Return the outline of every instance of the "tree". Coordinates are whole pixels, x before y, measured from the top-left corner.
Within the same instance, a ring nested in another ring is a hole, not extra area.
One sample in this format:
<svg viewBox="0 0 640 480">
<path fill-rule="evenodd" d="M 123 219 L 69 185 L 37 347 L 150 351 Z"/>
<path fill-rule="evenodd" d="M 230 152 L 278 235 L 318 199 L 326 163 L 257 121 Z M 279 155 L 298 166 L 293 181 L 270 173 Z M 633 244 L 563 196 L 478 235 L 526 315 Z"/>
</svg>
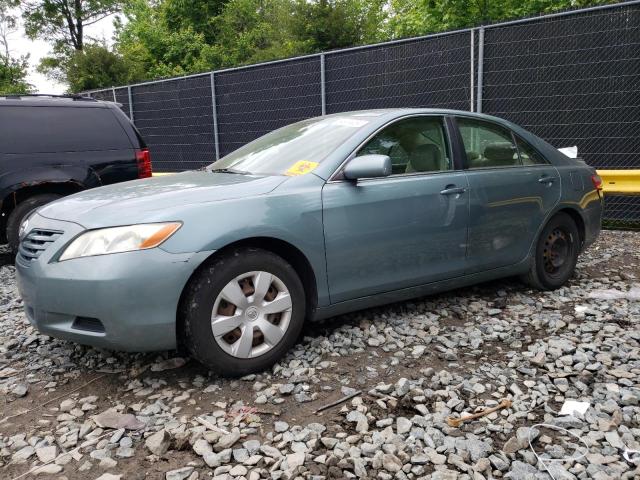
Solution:
<svg viewBox="0 0 640 480">
<path fill-rule="evenodd" d="M 123 0 L 125 21 L 118 22 L 114 55 L 122 57 L 126 66 L 135 70 L 131 77 L 146 79 L 189 74 L 227 67 L 277 59 L 403 37 L 461 28 L 512 18 L 550 12 L 556 10 L 609 2 L 614 0 Z M 117 4 L 105 0 L 95 1 L 91 4 Z M 64 3 L 72 0 L 48 0 Z"/>
<path fill-rule="evenodd" d="M 299 40 L 308 42 L 310 51 L 315 52 L 358 45 L 380 41 L 384 32 L 381 28 L 385 15 L 384 8 L 386 0 L 295 0 L 292 5 L 293 29 L 292 34 L 296 36 Z"/>
<path fill-rule="evenodd" d="M 215 59 L 215 53 L 213 47 L 206 42 L 203 34 L 197 32 L 190 26 L 174 29 L 169 26 L 165 7 L 166 3 L 151 4 L 144 0 L 132 0 L 125 7 L 123 12 L 127 22 L 116 21 L 117 38 L 116 47 L 117 51 L 123 55 L 131 65 L 138 65 L 145 78 L 153 78 L 180 75 L 207 70 L 218 63 Z"/>
<path fill-rule="evenodd" d="M 26 33 L 29 38 L 34 39 L 39 38 L 52 42 L 55 48 L 59 51 L 70 49 L 77 51 L 83 50 L 85 43 L 85 28 L 119 11 L 121 7 L 121 0 L 29 0 L 21 2 Z"/>
<path fill-rule="evenodd" d="M 259 0 L 230 0 L 213 24 L 216 36 L 215 46 L 221 66 L 232 66 L 253 63 L 298 55 L 307 52 L 311 44 L 305 39 L 301 39 L 292 34 L 292 27 L 293 17 L 291 0 L 273 0 L 266 2 Z"/>
<path fill-rule="evenodd" d="M 17 31 L 17 24 L 15 16 L 11 15 L 9 9 L 14 6 L 14 3 L 6 0 L 0 0 L 0 94 L 11 94 L 30 93 L 34 87 L 25 80 L 28 74 L 28 55 L 13 57 L 10 47 L 10 35 Z"/>
<path fill-rule="evenodd" d="M 189 18 L 198 17 L 197 13 L 206 8 L 213 8 L 214 2 L 203 0 L 181 3 L 176 0 L 166 0 L 151 4 L 144 0 L 133 0 L 123 9 L 126 20 L 118 26 L 116 47 L 119 52 L 133 64 L 141 64 L 147 78 L 153 78 L 194 73 L 234 65 L 249 63 L 295 55 L 306 52 L 306 46 L 290 35 L 290 0 L 273 0 L 266 2 L 259 0 L 230 0 L 222 6 L 219 15 L 192 24 Z M 177 7 L 183 8 L 183 16 L 179 21 L 174 18 Z"/>
<path fill-rule="evenodd" d="M 18 58 L 5 57 L 4 54 L 0 56 L 0 94 L 20 94 L 31 93 L 34 87 L 26 80 L 27 74 L 28 62 L 26 56 Z"/>
<path fill-rule="evenodd" d="M 103 43 L 87 43 L 82 51 L 75 51 L 60 61 L 50 57 L 39 68 L 48 72 L 50 76 L 57 80 L 68 84 L 70 93 L 130 83 L 139 80 L 142 75 L 141 70 L 135 65 L 130 64 L 124 57 L 111 50 Z"/>
<path fill-rule="evenodd" d="M 606 3 L 615 3 L 616 0 L 390 0 L 389 7 L 389 21 L 387 25 L 387 37 L 394 38 L 422 35 L 443 31 L 466 28 L 511 19 L 543 14 L 573 8 L 577 8 Z"/>
<path fill-rule="evenodd" d="M 141 64 L 147 78 L 187 74 L 230 66 L 259 62 L 381 40 L 385 0 L 161 0 L 151 3 L 145 0 L 132 0 L 123 8 L 126 19 L 118 28 L 116 45 L 119 52 L 133 64 Z"/>
<path fill-rule="evenodd" d="M 196 33 L 202 34 L 206 43 L 211 44 L 215 42 L 215 30 L 213 26 L 216 17 L 222 13 L 224 7 L 228 0 L 165 0 L 163 7 L 166 24 L 169 30 L 174 31 L 184 30 L 190 28 Z"/>
<path fill-rule="evenodd" d="M 88 83 L 93 85 L 99 77 L 109 85 L 117 83 L 123 78 L 120 73 L 116 74 L 113 68 L 119 60 L 103 46 L 93 44 L 88 55 L 83 54 L 87 43 L 85 28 L 120 10 L 122 0 L 27 0 L 21 2 L 22 12 L 26 33 L 29 38 L 46 40 L 52 43 L 52 54 L 41 59 L 38 70 L 53 79 L 75 85 L 82 85 L 89 79 Z M 87 58 L 98 62 L 88 70 L 89 64 Z M 78 72 L 72 70 L 81 66 L 85 68 Z M 97 68 L 105 68 L 103 72 L 98 75 Z"/>
</svg>

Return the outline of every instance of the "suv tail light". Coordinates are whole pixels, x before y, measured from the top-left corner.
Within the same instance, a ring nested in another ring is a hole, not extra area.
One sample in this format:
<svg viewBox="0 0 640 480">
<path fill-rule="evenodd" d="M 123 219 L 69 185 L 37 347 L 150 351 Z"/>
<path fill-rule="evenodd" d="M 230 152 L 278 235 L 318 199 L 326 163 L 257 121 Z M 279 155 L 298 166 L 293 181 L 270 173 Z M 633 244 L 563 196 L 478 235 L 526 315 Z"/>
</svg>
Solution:
<svg viewBox="0 0 640 480">
<path fill-rule="evenodd" d="M 145 149 L 136 150 L 136 156 L 138 171 L 138 178 L 147 178 L 152 176 L 152 168 L 149 149 L 145 148 Z"/>
<path fill-rule="evenodd" d="M 603 184 L 602 180 L 600 176 L 596 174 L 595 174 L 590 177 L 595 188 L 600 193 L 603 189 Z"/>
</svg>

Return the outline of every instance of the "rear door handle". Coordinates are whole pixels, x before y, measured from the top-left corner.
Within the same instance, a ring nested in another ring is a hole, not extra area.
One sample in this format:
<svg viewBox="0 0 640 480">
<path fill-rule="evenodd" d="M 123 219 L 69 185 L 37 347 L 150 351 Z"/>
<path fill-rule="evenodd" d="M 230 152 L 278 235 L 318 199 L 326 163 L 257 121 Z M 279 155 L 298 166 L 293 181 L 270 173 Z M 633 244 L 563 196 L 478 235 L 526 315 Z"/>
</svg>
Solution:
<svg viewBox="0 0 640 480">
<path fill-rule="evenodd" d="M 448 187 L 440 191 L 441 196 L 442 195 L 448 195 L 461 194 L 463 193 L 467 190 L 463 187 L 447 186 Z"/>
<path fill-rule="evenodd" d="M 540 183 L 553 183 L 556 179 L 556 177 L 548 176 L 543 176 L 538 179 L 539 184 Z"/>
</svg>

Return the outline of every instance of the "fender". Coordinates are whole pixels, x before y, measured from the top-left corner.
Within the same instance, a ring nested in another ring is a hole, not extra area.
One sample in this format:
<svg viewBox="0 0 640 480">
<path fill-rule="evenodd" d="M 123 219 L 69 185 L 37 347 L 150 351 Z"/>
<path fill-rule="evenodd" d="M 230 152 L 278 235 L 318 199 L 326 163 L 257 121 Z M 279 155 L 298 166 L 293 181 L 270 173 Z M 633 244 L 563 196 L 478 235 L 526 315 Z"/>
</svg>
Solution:
<svg viewBox="0 0 640 480">
<path fill-rule="evenodd" d="M 251 243 L 259 247 L 271 241 L 277 242 L 297 251 L 308 265 L 315 284 L 316 301 L 318 306 L 325 306 L 330 303 L 328 281 L 326 271 L 326 265 L 324 261 L 324 239 L 321 234 L 317 236 L 319 243 L 310 243 L 306 241 L 296 232 L 286 230 L 277 226 L 273 226 L 269 228 L 258 228 L 250 230 L 242 230 L 234 229 L 218 237 L 207 246 L 204 251 L 218 251 L 223 250 L 234 244 Z M 312 225 L 307 225 L 306 228 L 312 229 Z"/>
<path fill-rule="evenodd" d="M 574 203 L 567 201 L 560 201 L 554 208 L 550 210 L 548 214 L 540 225 L 533 241 L 530 246 L 528 257 L 533 261 L 535 249 L 542 231 L 551 218 L 559 212 L 568 210 L 579 216 L 583 223 L 582 227 L 584 230 L 583 234 L 585 237 L 580 247 L 580 253 L 593 242 L 587 242 L 589 235 L 589 222 L 587 218 L 585 218 L 585 213 L 583 209 L 577 208 Z M 579 224 L 578 226 L 579 230 L 581 227 Z"/>
<path fill-rule="evenodd" d="M 24 170 L 14 170 L 0 174 L 0 205 L 17 192 L 25 188 L 32 188 L 45 185 L 73 184 L 79 190 L 100 186 L 103 184 L 94 170 L 87 166 L 79 165 L 56 165 L 54 166 L 31 167 Z"/>
</svg>

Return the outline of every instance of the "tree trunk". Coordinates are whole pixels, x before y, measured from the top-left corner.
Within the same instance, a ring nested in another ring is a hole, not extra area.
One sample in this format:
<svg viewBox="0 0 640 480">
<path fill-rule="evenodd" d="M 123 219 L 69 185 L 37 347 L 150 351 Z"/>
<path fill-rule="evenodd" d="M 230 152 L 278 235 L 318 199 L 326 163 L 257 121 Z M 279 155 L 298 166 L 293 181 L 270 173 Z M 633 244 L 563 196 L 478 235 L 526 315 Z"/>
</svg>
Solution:
<svg viewBox="0 0 640 480">
<path fill-rule="evenodd" d="M 82 0 L 75 0 L 75 4 L 76 32 L 76 39 L 74 47 L 78 51 L 82 51 L 84 46 L 83 41 L 83 21 Z"/>
</svg>

